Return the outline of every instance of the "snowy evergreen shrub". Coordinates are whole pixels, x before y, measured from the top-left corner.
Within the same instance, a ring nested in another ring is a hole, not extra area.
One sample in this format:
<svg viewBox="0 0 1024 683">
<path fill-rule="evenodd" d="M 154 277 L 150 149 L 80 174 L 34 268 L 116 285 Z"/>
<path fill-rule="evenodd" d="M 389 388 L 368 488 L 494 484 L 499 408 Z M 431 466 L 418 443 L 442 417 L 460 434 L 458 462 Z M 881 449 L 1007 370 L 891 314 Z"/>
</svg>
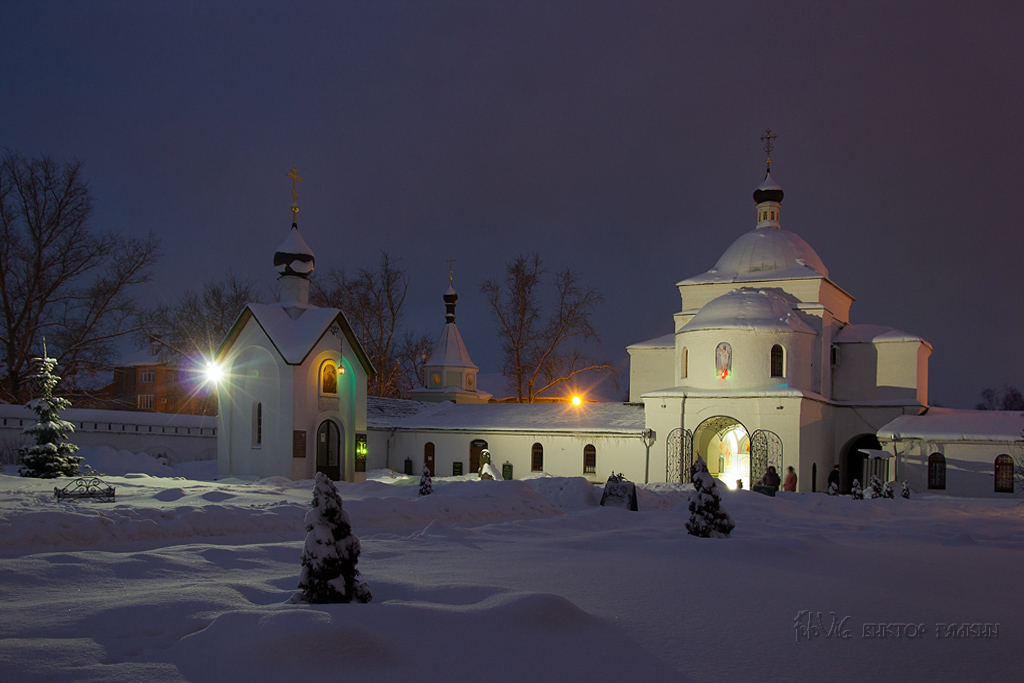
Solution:
<svg viewBox="0 0 1024 683">
<path fill-rule="evenodd" d="M 22 463 L 20 474 L 27 477 L 48 478 L 77 476 L 82 458 L 73 454 L 78 451 L 78 446 L 64 441 L 67 435 L 74 432 L 74 425 L 59 418 L 59 413 L 72 405 L 67 399 L 53 396 L 53 390 L 61 378 L 52 373 L 57 363 L 55 359 L 46 357 L 45 343 L 43 357 L 33 359 L 35 373 L 28 378 L 34 381 L 37 397 L 25 405 L 37 415 L 36 423 L 24 428 L 23 433 L 35 439 L 35 446 L 19 448 Z"/>
<path fill-rule="evenodd" d="M 859 479 L 854 479 L 851 488 L 851 495 L 854 500 L 863 500 L 864 497 L 862 488 Z"/>
<path fill-rule="evenodd" d="M 720 507 L 721 500 L 714 477 L 707 470 L 701 461 L 692 477 L 694 491 L 690 493 L 689 502 L 690 519 L 686 523 L 688 534 L 704 538 L 727 538 L 735 526 L 734 520 Z"/>
<path fill-rule="evenodd" d="M 829 486 L 828 491 L 828 495 L 833 496 L 839 496 L 839 490 L 838 485 L 833 482 Z"/>
<path fill-rule="evenodd" d="M 352 534 L 349 516 L 342 508 L 342 501 L 334 483 L 320 471 L 316 476 L 313 492 L 312 508 L 304 517 L 307 533 L 301 561 L 302 565 L 299 584 L 301 591 L 295 598 L 312 603 L 330 603 L 369 602 L 372 598 L 367 585 L 356 581 L 358 573 L 356 567 L 360 551 L 359 539 Z"/>
<path fill-rule="evenodd" d="M 419 495 L 423 496 L 432 494 L 432 481 L 428 467 L 424 466 L 420 481 Z"/>
<path fill-rule="evenodd" d="M 883 489 L 882 493 L 882 497 L 889 499 L 894 499 L 894 489 L 891 482 L 886 482 Z"/>
<path fill-rule="evenodd" d="M 870 498 L 875 499 L 883 497 L 883 484 L 880 478 L 874 475 L 871 475 L 870 484 Z"/>
<path fill-rule="evenodd" d="M 903 498 L 909 499 L 910 495 L 910 490 L 908 485 L 906 481 L 903 481 L 901 494 Z"/>
</svg>

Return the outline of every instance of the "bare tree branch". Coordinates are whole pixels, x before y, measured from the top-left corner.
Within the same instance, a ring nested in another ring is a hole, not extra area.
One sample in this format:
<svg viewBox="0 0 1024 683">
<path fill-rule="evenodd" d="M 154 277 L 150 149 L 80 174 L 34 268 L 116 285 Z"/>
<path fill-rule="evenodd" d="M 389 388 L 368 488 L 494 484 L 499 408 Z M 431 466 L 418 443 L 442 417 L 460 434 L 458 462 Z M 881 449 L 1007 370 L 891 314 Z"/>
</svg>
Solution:
<svg viewBox="0 0 1024 683">
<path fill-rule="evenodd" d="M 27 398 L 26 378 L 31 357 L 35 356 L 44 335 L 51 355 L 58 359 L 68 394 L 80 390 L 91 374 L 108 369 L 116 350 L 113 341 L 134 331 L 135 300 L 128 294 L 132 286 L 147 281 L 159 252 L 157 240 L 151 235 L 145 238 L 125 238 L 109 232 L 93 233 L 87 225 L 94 204 L 79 161 L 60 164 L 46 156 L 30 159 L 7 149 L 0 158 L 0 340 L 5 354 L 0 379 L 0 397 L 19 403 Z"/>
<path fill-rule="evenodd" d="M 541 322 L 541 303 L 544 269 L 538 254 L 528 256 L 521 255 L 507 265 L 504 286 L 497 281 L 487 280 L 480 289 L 487 297 L 499 327 L 504 359 L 503 372 L 518 402 L 532 402 L 550 389 L 588 372 L 600 372 L 616 380 L 612 364 L 593 360 L 581 349 L 585 343 L 600 341 L 589 319 L 593 309 L 603 298 L 595 288 L 583 286 L 575 272 L 568 268 L 556 274 L 553 283 L 555 300 L 545 321 Z"/>
</svg>

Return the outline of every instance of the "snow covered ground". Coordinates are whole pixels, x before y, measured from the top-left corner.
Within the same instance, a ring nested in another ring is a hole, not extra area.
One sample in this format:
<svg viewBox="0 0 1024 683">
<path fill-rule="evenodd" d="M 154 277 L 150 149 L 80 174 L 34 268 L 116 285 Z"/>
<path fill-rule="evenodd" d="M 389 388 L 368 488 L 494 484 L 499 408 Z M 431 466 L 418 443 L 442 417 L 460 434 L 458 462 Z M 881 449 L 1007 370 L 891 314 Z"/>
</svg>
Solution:
<svg viewBox="0 0 1024 683">
<path fill-rule="evenodd" d="M 817 494 L 781 494 L 773 499 L 749 492 L 723 492 L 723 506 L 738 524 L 730 539 L 699 539 L 686 535 L 686 489 L 662 483 L 639 490 L 639 513 L 598 507 L 601 490 L 578 478 L 540 478 L 507 482 L 435 478 L 433 496 L 418 497 L 418 480 L 376 471 L 366 483 L 338 485 L 363 549 L 359 567 L 375 598 L 369 605 L 292 605 L 312 484 L 281 479 L 213 481 L 212 463 L 188 463 L 190 470 L 165 468 L 143 454 L 88 453 L 117 489 L 116 503 L 54 502 L 53 482 L 0 474 L 0 681 L 489 681 L 1018 680 L 1023 667 L 1024 596 L 1019 577 L 1024 561 L 1024 509 L 1014 501 L 956 500 L 917 495 L 910 499 L 854 501 Z M 959 629 L 952 638 L 940 624 L 999 624 Z M 871 624 L 914 624 L 911 629 L 890 626 L 886 638 Z"/>
</svg>

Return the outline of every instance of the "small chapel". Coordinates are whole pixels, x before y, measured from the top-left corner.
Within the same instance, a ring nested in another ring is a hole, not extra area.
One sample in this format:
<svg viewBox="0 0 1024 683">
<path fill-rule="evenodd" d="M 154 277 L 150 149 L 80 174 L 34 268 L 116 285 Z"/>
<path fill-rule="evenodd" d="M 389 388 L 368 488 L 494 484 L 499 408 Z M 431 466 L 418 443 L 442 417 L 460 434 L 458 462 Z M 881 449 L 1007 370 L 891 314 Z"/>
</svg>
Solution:
<svg viewBox="0 0 1024 683">
<path fill-rule="evenodd" d="M 291 230 L 272 258 L 278 275 L 279 301 L 271 304 L 248 304 L 235 321 L 215 355 L 215 362 L 224 370 L 219 392 L 218 473 L 264 477 L 282 476 L 294 479 L 309 479 L 322 471 L 333 480 L 357 481 L 365 478 L 367 381 L 375 371 L 342 310 L 309 305 L 309 279 L 315 267 L 315 256 L 298 231 L 297 174 L 292 168 L 293 197 Z"/>
</svg>

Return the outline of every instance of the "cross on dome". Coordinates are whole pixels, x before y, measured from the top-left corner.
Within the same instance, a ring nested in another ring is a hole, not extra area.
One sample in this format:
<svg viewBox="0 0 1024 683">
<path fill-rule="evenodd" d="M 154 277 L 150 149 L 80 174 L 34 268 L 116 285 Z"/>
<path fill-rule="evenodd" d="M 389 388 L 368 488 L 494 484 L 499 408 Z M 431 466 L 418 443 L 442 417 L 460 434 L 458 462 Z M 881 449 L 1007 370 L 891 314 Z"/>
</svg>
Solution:
<svg viewBox="0 0 1024 683">
<path fill-rule="evenodd" d="M 766 156 L 767 169 L 770 173 L 771 156 L 771 152 L 774 148 L 772 141 L 777 138 L 777 135 L 772 133 L 771 128 L 766 128 L 765 133 L 760 138 L 760 140 L 765 142 L 764 149 Z"/>
<path fill-rule="evenodd" d="M 286 175 L 292 179 L 293 183 L 292 193 L 293 197 L 293 204 L 291 208 L 293 215 L 293 224 L 297 222 L 298 205 L 297 202 L 297 182 L 303 180 L 297 173 L 296 167 L 293 166 L 290 172 Z"/>
</svg>

